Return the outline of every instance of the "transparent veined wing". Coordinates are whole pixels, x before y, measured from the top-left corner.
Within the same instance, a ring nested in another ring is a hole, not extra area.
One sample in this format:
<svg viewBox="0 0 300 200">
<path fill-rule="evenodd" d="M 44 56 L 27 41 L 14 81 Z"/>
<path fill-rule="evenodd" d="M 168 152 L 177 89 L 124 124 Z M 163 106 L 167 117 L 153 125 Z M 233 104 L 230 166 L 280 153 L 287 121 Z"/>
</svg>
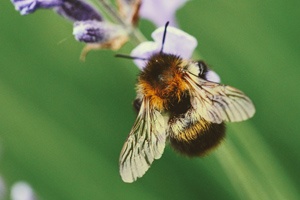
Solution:
<svg viewBox="0 0 300 200">
<path fill-rule="evenodd" d="M 194 74 L 188 73 L 185 78 L 190 88 L 191 102 L 192 106 L 194 110 L 193 117 L 197 118 L 202 117 L 206 120 L 215 123 L 220 123 L 223 121 L 236 122 L 245 120 L 251 118 L 255 112 L 255 108 L 250 98 L 246 96 L 243 92 L 233 87 L 212 82 L 207 81 L 196 76 Z"/>
<path fill-rule="evenodd" d="M 138 178 L 143 176 L 150 166 L 155 159 L 159 159 L 163 153 L 165 147 L 166 137 L 166 129 L 164 119 L 160 112 L 153 108 L 149 104 L 149 100 L 144 98 L 142 102 L 140 110 L 136 120 L 126 141 L 122 149 L 119 162 L 120 168 L 120 174 L 124 182 L 133 182 Z"/>
</svg>

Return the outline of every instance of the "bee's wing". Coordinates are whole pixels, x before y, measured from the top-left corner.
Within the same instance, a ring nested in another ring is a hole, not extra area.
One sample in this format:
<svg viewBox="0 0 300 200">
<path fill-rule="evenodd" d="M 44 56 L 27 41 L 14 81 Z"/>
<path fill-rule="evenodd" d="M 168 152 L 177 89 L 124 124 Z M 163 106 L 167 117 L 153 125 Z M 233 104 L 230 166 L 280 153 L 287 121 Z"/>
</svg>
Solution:
<svg viewBox="0 0 300 200">
<path fill-rule="evenodd" d="M 252 117 L 255 112 L 255 108 L 251 100 L 241 91 L 233 87 L 212 82 L 207 81 L 198 77 L 193 74 L 188 74 L 186 79 L 190 87 L 191 103 L 195 111 L 194 114 L 196 118 L 202 117 L 206 120 L 215 123 L 221 123 L 222 121 L 226 121 L 233 122 L 242 121 Z"/>
<path fill-rule="evenodd" d="M 161 156 L 164 150 L 166 138 L 166 129 L 163 117 L 160 112 L 153 108 L 150 108 L 149 104 L 149 100 L 145 99 L 142 102 L 140 110 L 136 120 L 128 137 L 123 147 L 121 152 L 119 161 L 120 167 L 120 174 L 124 182 L 131 182 L 135 181 L 138 177 L 142 177 L 149 168 L 154 159 L 159 159 Z"/>
</svg>

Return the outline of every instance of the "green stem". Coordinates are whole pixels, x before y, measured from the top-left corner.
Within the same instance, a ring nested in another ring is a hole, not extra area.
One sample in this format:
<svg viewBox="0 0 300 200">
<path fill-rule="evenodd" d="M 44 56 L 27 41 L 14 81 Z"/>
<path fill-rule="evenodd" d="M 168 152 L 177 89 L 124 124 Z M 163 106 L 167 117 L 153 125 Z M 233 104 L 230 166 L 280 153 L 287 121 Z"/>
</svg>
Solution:
<svg viewBox="0 0 300 200">
<path fill-rule="evenodd" d="M 106 13 L 112 20 L 121 25 L 126 29 L 127 29 L 130 34 L 131 40 L 134 44 L 135 45 L 137 45 L 145 41 L 146 41 L 146 37 L 144 36 L 140 30 L 135 27 L 131 26 L 131 24 L 127 24 L 120 16 L 115 8 L 111 3 L 106 0 L 99 0 L 100 6 L 101 6 L 101 10 L 105 11 Z"/>
<path fill-rule="evenodd" d="M 106 11 L 110 18 L 111 18 L 118 23 L 124 26 L 126 26 L 125 20 L 124 22 L 123 20 L 119 15 L 113 5 L 109 2 L 105 0 L 99 0 L 100 5 L 102 6 L 102 10 Z"/>
</svg>

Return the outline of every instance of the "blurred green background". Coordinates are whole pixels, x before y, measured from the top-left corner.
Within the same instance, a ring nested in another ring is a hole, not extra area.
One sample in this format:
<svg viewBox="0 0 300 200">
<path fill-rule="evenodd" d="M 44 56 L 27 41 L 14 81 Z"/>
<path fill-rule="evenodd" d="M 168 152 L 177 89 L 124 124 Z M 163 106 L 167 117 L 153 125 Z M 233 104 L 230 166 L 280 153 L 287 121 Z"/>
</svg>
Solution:
<svg viewBox="0 0 300 200">
<path fill-rule="evenodd" d="M 83 45 L 74 40 L 72 34 L 72 24 L 48 10 L 40 10 L 33 14 L 23 17 L 17 12 L 9 1 L 5 0 L 0 2 L 0 147 L 0 174 L 6 183 L 7 195 L 11 185 L 20 180 L 27 181 L 33 188 L 40 199 L 50 200 L 115 199 L 292 199 L 299 199 L 300 171 L 300 130 L 299 126 L 300 94 L 299 84 L 300 62 L 300 47 L 299 43 L 300 29 L 300 1 L 295 0 L 287 1 L 191 1 L 178 11 L 177 18 L 181 28 L 197 38 L 199 43 L 197 50 L 221 77 L 223 82 L 238 88 L 245 92 L 255 103 L 257 112 L 254 118 L 245 122 L 228 125 L 227 138 L 219 148 L 207 157 L 200 159 L 187 159 L 176 154 L 168 146 L 161 160 L 155 161 L 145 176 L 132 184 L 123 183 L 118 173 L 118 157 L 123 144 L 136 117 L 131 105 L 135 95 L 134 89 L 138 70 L 130 60 L 116 59 L 113 51 L 93 51 L 87 56 L 86 63 L 78 60 Z M 155 27 L 149 22 L 141 21 L 140 28 L 148 38 Z M 118 52 L 128 54 L 134 45 L 128 44 Z"/>
</svg>

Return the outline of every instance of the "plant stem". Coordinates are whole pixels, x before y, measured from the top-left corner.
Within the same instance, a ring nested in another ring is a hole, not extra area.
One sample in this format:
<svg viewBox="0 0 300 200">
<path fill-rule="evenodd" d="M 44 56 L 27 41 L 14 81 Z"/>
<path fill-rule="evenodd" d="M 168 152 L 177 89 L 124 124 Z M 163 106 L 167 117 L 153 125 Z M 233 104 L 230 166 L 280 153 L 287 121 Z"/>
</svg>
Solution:
<svg viewBox="0 0 300 200">
<path fill-rule="evenodd" d="M 130 24 L 127 24 L 120 16 L 113 5 L 108 1 L 106 0 L 99 0 L 99 2 L 101 6 L 103 11 L 106 11 L 107 15 L 113 20 L 117 23 L 121 24 L 126 29 L 127 29 L 130 34 L 129 36 L 130 36 L 132 40 L 131 41 L 136 45 L 140 44 L 142 42 L 146 41 L 146 37 L 144 36 L 140 30 Z"/>
<path fill-rule="evenodd" d="M 102 9 L 105 10 L 109 15 L 109 16 L 119 23 L 124 26 L 126 26 L 126 24 L 123 20 L 119 15 L 114 7 L 111 3 L 106 0 L 99 0 L 100 5 L 104 8 Z"/>
</svg>

